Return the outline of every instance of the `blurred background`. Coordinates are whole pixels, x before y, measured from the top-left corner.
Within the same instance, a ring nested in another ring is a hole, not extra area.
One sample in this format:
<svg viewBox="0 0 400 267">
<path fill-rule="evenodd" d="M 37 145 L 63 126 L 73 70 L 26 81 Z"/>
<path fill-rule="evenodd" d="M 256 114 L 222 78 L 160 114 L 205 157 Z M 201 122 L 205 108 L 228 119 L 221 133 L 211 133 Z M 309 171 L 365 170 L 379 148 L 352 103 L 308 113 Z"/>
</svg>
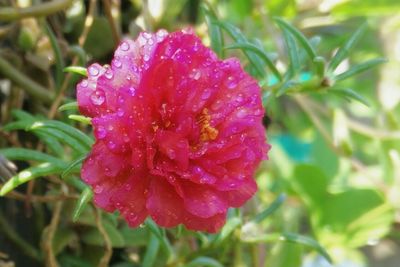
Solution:
<svg viewBox="0 0 400 267">
<path fill-rule="evenodd" d="M 153 228 L 150 223 L 132 230 L 114 214 L 103 214 L 89 204 L 80 209 L 80 217 L 73 221 L 77 200 L 82 198 L 83 185 L 78 182 L 79 170 L 67 174 L 68 180 L 59 178 L 61 172 L 47 173 L 24 184 L 0 199 L 0 266 L 188 266 L 345 267 L 400 267 L 400 2 L 396 0 L 225 0 L 218 1 L 184 0 L 88 0 L 0 0 L 0 183 L 4 183 L 18 172 L 47 161 L 42 155 L 23 153 L 28 149 L 51 155 L 66 163 L 74 162 L 78 156 L 66 143 L 26 127 L 5 127 L 16 121 L 49 119 L 60 121 L 90 135 L 90 127 L 68 117 L 78 111 L 71 109 L 58 110 L 60 105 L 74 102 L 76 82 L 82 77 L 77 70 L 63 71 L 66 66 L 85 66 L 91 62 L 110 63 L 115 48 L 122 38 L 135 38 L 142 30 L 153 31 L 162 28 L 172 31 L 190 27 L 223 58 L 238 57 L 248 72 L 258 79 L 262 87 L 266 112 L 264 123 L 269 141 L 272 145 L 268 161 L 264 162 L 257 173 L 258 193 L 244 208 L 230 212 L 227 225 L 220 234 L 212 235 L 189 232 L 181 227 L 165 230 Z"/>
</svg>

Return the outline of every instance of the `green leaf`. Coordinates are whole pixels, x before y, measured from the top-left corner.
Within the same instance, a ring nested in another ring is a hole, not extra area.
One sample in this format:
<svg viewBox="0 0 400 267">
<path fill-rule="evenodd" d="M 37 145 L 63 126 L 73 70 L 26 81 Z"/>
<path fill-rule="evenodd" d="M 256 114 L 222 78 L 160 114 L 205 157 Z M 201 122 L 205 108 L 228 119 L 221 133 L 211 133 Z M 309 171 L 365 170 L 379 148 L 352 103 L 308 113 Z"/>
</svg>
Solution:
<svg viewBox="0 0 400 267">
<path fill-rule="evenodd" d="M 272 61 L 267 54 L 267 53 L 257 46 L 251 43 L 236 43 L 225 47 L 224 49 L 241 49 L 244 51 L 248 50 L 253 52 L 257 54 L 261 59 L 263 59 L 269 68 L 277 78 L 278 80 L 282 80 L 282 77 L 280 73 L 277 69 Z"/>
<path fill-rule="evenodd" d="M 318 76 L 318 77 L 323 78 L 325 77 L 325 72 L 326 62 L 324 58 L 320 56 L 318 56 L 314 58 L 313 61 L 315 72 Z"/>
<path fill-rule="evenodd" d="M 61 172 L 61 168 L 50 163 L 46 162 L 34 167 L 27 168 L 11 178 L 4 184 L 0 190 L 0 196 L 3 196 L 11 191 L 20 185 L 25 183 L 38 177 L 45 176 L 52 174 L 56 174 Z"/>
<path fill-rule="evenodd" d="M 60 168 L 64 168 L 67 164 L 65 162 L 57 158 L 52 156 L 35 150 L 22 148 L 7 148 L 5 149 L 0 149 L 0 154 L 4 155 L 7 158 L 11 160 L 35 161 L 40 162 L 48 162 Z"/>
<path fill-rule="evenodd" d="M 76 167 L 82 163 L 85 159 L 87 156 L 88 155 L 83 155 L 85 156 L 80 157 L 69 164 L 64 170 L 61 175 L 61 178 L 65 178 L 67 176 L 72 172 L 75 171 Z"/>
<path fill-rule="evenodd" d="M 283 233 L 280 239 L 284 241 L 297 243 L 305 245 L 310 247 L 314 249 L 330 263 L 332 263 L 332 260 L 330 256 L 324 248 L 315 240 L 309 237 L 293 233 Z"/>
<path fill-rule="evenodd" d="M 344 72 L 334 77 L 334 78 L 336 81 L 340 81 L 348 78 L 375 67 L 376 66 L 381 64 L 387 62 L 387 60 L 382 58 L 377 58 L 375 59 L 369 60 L 365 62 L 352 66 L 351 68 Z"/>
<path fill-rule="evenodd" d="M 305 36 L 298 30 L 284 20 L 280 18 L 274 18 L 274 20 L 282 30 L 286 30 L 292 34 L 293 36 L 305 50 L 310 59 L 311 60 L 312 60 L 317 56 L 315 51 L 313 47 Z"/>
<path fill-rule="evenodd" d="M 45 26 L 46 32 L 49 38 L 52 47 L 54 52 L 56 65 L 56 76 L 55 74 L 56 85 L 57 91 L 61 89 L 61 86 L 64 79 L 63 70 L 65 64 L 62 55 L 57 39 L 47 22 L 46 21 Z"/>
<path fill-rule="evenodd" d="M 256 215 L 256 217 L 252 220 L 256 223 L 260 223 L 261 222 L 277 210 L 283 204 L 286 199 L 286 194 L 282 193 L 273 201 L 269 207 L 260 213 Z"/>
<path fill-rule="evenodd" d="M 346 88 L 334 88 L 336 89 L 329 90 L 329 92 L 343 97 L 349 100 L 355 100 L 363 104 L 368 107 L 370 106 L 368 100 L 361 95 L 354 91 L 354 90 Z"/>
<path fill-rule="evenodd" d="M 88 187 L 86 187 L 80 195 L 73 212 L 73 222 L 76 222 L 78 219 L 80 215 L 87 205 L 88 202 L 92 200 L 93 196 L 93 194 L 92 190 Z"/>
<path fill-rule="evenodd" d="M 219 234 L 214 237 L 216 238 L 212 241 L 212 245 L 217 246 L 226 240 L 234 230 L 238 228 L 242 223 L 242 222 L 241 218 L 237 217 L 232 217 L 230 218 L 229 218 Z"/>
<path fill-rule="evenodd" d="M 72 114 L 74 115 L 69 115 L 68 118 L 72 120 L 73 120 L 89 125 L 91 125 L 91 118 L 84 116 L 80 115 L 76 115 Z"/>
<path fill-rule="evenodd" d="M 154 264 L 159 248 L 160 242 L 158 237 L 151 233 L 150 238 L 144 257 L 142 264 L 143 267 L 152 267 Z"/>
<path fill-rule="evenodd" d="M 214 23 L 213 22 L 218 20 L 216 15 L 214 11 L 212 10 L 212 6 L 207 3 L 209 2 L 203 2 L 202 9 L 205 15 L 205 19 L 207 24 L 209 34 L 212 48 L 220 58 L 224 58 L 223 48 L 224 42 L 222 32 L 220 28 Z"/>
<path fill-rule="evenodd" d="M 77 102 L 75 101 L 73 102 L 67 103 L 62 105 L 57 109 L 60 111 L 73 110 L 77 110 L 78 108 Z"/>
<path fill-rule="evenodd" d="M 284 29 L 282 30 L 285 43 L 290 62 L 288 72 L 286 76 L 285 74 L 285 79 L 287 79 L 291 78 L 297 74 L 301 69 L 299 55 L 299 53 L 297 45 L 293 37 L 288 30 Z"/>
<path fill-rule="evenodd" d="M 319 204 L 319 202 L 325 199 L 327 195 L 327 189 L 329 182 L 328 177 L 317 167 L 312 165 L 304 164 L 296 165 L 293 176 L 293 180 L 290 181 L 294 189 L 303 200 L 307 204 L 311 207 L 314 207 Z"/>
<path fill-rule="evenodd" d="M 213 21 L 213 23 L 214 23 L 226 31 L 233 39 L 236 43 L 247 43 L 249 42 L 246 37 L 242 34 L 240 30 L 231 24 L 226 22 L 218 21 Z M 265 77 L 266 75 L 264 67 L 262 62 L 258 55 L 253 52 L 249 51 L 244 51 L 244 53 L 247 57 L 252 65 L 255 69 L 260 77 Z"/>
<path fill-rule="evenodd" d="M 82 143 L 77 140 L 66 133 L 57 129 L 45 128 L 39 128 L 32 131 L 36 134 L 46 134 L 68 145 L 75 151 L 80 155 L 88 153 L 89 149 L 83 146 Z"/>
<path fill-rule="evenodd" d="M 49 128 L 56 129 L 65 133 L 69 135 L 77 140 L 87 148 L 90 149 L 93 143 L 93 140 L 85 134 L 77 129 L 69 125 L 59 121 L 51 120 L 47 120 L 43 121 L 38 121 L 31 125 L 31 129 Z"/>
<path fill-rule="evenodd" d="M 87 69 L 85 67 L 77 66 L 68 66 L 63 69 L 64 72 L 67 72 L 77 74 L 82 76 L 87 77 Z"/>
<path fill-rule="evenodd" d="M 186 267 L 222 267 L 225 266 L 221 264 L 221 263 L 214 259 L 209 257 L 204 256 L 200 256 L 191 261 L 185 265 L 183 266 Z"/>
<path fill-rule="evenodd" d="M 328 66 L 328 70 L 333 71 L 337 68 L 337 67 L 344 59 L 348 57 L 350 51 L 355 45 L 359 40 L 366 30 L 367 28 L 367 23 L 364 23 L 364 24 L 360 26 L 346 42 L 343 46 L 339 48 L 339 49 L 333 57 L 330 62 Z"/>
<path fill-rule="evenodd" d="M 149 229 L 152 234 L 158 239 L 165 250 L 169 259 L 173 256 L 173 250 L 169 241 L 165 235 L 164 236 L 162 232 L 160 229 L 155 223 L 152 219 L 148 218 L 149 219 L 146 219 L 144 223 Z"/>
</svg>

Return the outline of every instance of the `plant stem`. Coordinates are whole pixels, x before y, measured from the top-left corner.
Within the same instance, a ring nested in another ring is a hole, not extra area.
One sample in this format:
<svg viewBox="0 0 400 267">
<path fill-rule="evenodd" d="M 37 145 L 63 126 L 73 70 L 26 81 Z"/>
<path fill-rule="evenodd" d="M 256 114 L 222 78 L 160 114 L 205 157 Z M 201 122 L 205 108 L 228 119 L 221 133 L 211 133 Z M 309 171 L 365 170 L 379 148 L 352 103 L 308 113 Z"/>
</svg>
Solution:
<svg viewBox="0 0 400 267">
<path fill-rule="evenodd" d="M 54 98 L 53 93 L 49 91 L 44 87 L 36 82 L 32 80 L 27 76 L 18 70 L 14 67 L 8 62 L 1 57 L 0 58 L 0 72 L 6 77 L 16 84 L 21 87 L 21 89 L 25 91 L 32 96 L 38 99 L 47 104 L 52 103 Z"/>
<path fill-rule="evenodd" d="M 17 246 L 21 249 L 21 251 L 31 258 L 39 262 L 42 261 L 42 257 L 39 251 L 37 250 L 18 235 L 18 234 L 9 224 L 5 219 L 1 211 L 0 212 L 0 232 L 3 232 L 5 236 Z"/>
<path fill-rule="evenodd" d="M 52 0 L 54 1 L 45 2 L 41 4 L 36 5 L 24 8 L 4 7 L 0 9 L 0 21 L 11 21 L 18 20 L 23 18 L 32 17 L 41 17 L 50 15 L 57 12 L 65 9 L 72 4 L 73 0 Z"/>
</svg>

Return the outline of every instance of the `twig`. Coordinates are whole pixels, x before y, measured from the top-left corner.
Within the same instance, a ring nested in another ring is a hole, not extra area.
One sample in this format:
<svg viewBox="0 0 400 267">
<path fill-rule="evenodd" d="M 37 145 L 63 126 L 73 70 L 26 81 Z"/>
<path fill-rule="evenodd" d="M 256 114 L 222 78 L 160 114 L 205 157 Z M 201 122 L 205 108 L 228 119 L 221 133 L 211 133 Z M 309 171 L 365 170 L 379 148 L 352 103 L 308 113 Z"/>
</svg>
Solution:
<svg viewBox="0 0 400 267">
<path fill-rule="evenodd" d="M 98 266 L 99 267 L 105 267 L 109 266 L 109 262 L 111 258 L 112 254 L 112 246 L 111 241 L 102 223 L 101 216 L 101 212 L 98 208 L 93 207 L 94 214 L 97 227 L 104 240 L 105 246 L 105 251 L 103 256 L 100 260 Z"/>
<path fill-rule="evenodd" d="M 54 207 L 53 214 L 50 224 L 47 226 L 43 232 L 42 237 L 42 250 L 44 251 L 45 261 L 46 266 L 51 267 L 57 267 L 59 266 L 55 257 L 53 249 L 53 241 L 56 230 L 59 223 L 61 211 L 62 209 L 63 203 L 64 202 L 60 201 L 55 203 Z"/>
<path fill-rule="evenodd" d="M 9 63 L 0 56 L 0 72 L 6 77 L 16 84 L 20 86 L 20 88 L 35 98 L 36 98 L 47 104 L 52 103 L 54 98 L 54 94 L 46 89 L 41 85 L 34 81 L 24 74 L 19 71 Z"/>
<path fill-rule="evenodd" d="M 63 195 L 45 196 L 35 195 L 31 195 L 30 201 L 33 202 L 38 202 L 42 203 L 53 202 L 63 201 L 69 199 L 77 199 L 80 197 L 77 195 L 67 195 L 61 194 Z M 27 195 L 14 191 L 13 191 L 2 197 L 4 197 L 20 201 L 25 201 L 27 197 Z"/>
<path fill-rule="evenodd" d="M 114 41 L 115 46 L 117 46 L 118 45 L 120 41 L 119 32 L 116 26 L 116 24 L 114 18 L 112 14 L 112 9 L 111 5 L 110 0 L 103 0 L 104 10 L 110 25 Z"/>
<path fill-rule="evenodd" d="M 54 1 L 45 2 L 41 4 L 36 5 L 24 8 L 4 7 L 0 9 L 0 21 L 9 21 L 18 20 L 22 18 L 33 17 L 41 17 L 50 15 L 57 12 L 65 9 L 72 4 L 73 0 L 52 0 Z"/>
<path fill-rule="evenodd" d="M 10 225 L 7 221 L 6 221 L 0 209 L 0 232 L 3 232 L 4 235 L 17 246 L 18 246 L 23 253 L 36 261 L 40 262 L 42 261 L 42 257 L 39 251 L 34 247 L 28 243 L 22 238 L 18 235 L 18 234 Z"/>
<path fill-rule="evenodd" d="M 87 38 L 90 29 L 93 23 L 94 18 L 94 14 L 97 0 L 90 0 L 89 6 L 88 13 L 85 20 L 83 32 L 79 38 L 78 42 L 81 47 L 83 47 Z M 54 118 L 57 112 L 57 110 L 61 103 L 64 97 L 65 92 L 67 89 L 70 81 L 72 77 L 72 73 L 68 73 L 65 78 L 57 95 L 49 111 L 48 116 L 50 119 Z M 78 63 L 79 57 L 75 56 L 72 61 L 72 65 L 76 65 Z"/>
</svg>

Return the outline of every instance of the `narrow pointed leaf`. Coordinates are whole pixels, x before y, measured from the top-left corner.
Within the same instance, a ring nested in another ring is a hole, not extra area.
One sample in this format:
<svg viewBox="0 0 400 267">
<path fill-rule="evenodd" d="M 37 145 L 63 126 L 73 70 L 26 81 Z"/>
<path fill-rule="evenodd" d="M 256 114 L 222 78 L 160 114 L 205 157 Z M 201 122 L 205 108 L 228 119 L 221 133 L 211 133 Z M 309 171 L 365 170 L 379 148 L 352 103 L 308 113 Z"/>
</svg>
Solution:
<svg viewBox="0 0 400 267">
<path fill-rule="evenodd" d="M 63 73 L 64 65 L 64 60 L 62 56 L 61 50 L 56 37 L 52 30 L 50 26 L 46 23 L 45 25 L 45 29 L 50 41 L 52 48 L 54 52 L 56 65 L 56 76 L 55 74 L 56 86 L 57 90 L 60 90 L 64 77 Z"/>
<path fill-rule="evenodd" d="M 69 115 L 68 118 L 72 120 L 76 121 L 89 125 L 91 125 L 91 118 L 80 115 Z"/>
<path fill-rule="evenodd" d="M 199 256 L 201 257 L 196 258 L 184 266 L 185 267 L 222 267 L 225 266 L 221 264 L 221 263 L 214 259 L 209 257 L 203 256 Z"/>
<path fill-rule="evenodd" d="M 67 176 L 76 169 L 76 167 L 82 163 L 86 157 L 86 155 L 85 155 L 75 160 L 66 167 L 62 173 L 61 176 L 63 178 Z"/>
<path fill-rule="evenodd" d="M 257 46 L 251 43 L 236 43 L 225 47 L 225 49 L 242 49 L 243 51 L 248 50 L 253 52 L 257 54 L 260 58 L 264 60 L 268 67 L 279 80 L 282 80 L 282 77 L 280 73 L 277 69 L 272 61 L 266 53 L 261 49 Z"/>
<path fill-rule="evenodd" d="M 219 57 L 223 58 L 223 48 L 224 42 L 222 32 L 220 27 L 219 27 L 214 23 L 213 22 L 218 20 L 211 6 L 209 5 L 203 4 L 202 8 L 204 12 L 210 38 L 212 50 L 213 49 Z"/>
<path fill-rule="evenodd" d="M 280 18 L 274 18 L 275 21 L 281 29 L 285 29 L 293 35 L 293 36 L 305 50 L 310 59 L 312 60 L 317 56 L 315 51 L 313 47 L 308 40 L 302 33 L 287 22 L 284 20 Z"/>
<path fill-rule="evenodd" d="M 387 60 L 383 58 L 377 58 L 375 59 L 369 60 L 365 62 L 352 66 L 351 68 L 344 72 L 338 75 L 334 78 L 337 81 L 344 80 L 352 76 L 354 76 L 360 73 L 375 67 L 376 66 L 381 64 L 387 62 Z"/>
<path fill-rule="evenodd" d="M 11 160 L 35 161 L 40 162 L 48 162 L 60 168 L 65 168 L 66 164 L 65 162 L 57 158 L 41 152 L 35 150 L 22 148 L 7 148 L 5 149 L 0 149 L 0 154 L 4 155 L 7 158 Z"/>
<path fill-rule="evenodd" d="M 281 240 L 291 242 L 302 244 L 310 247 L 314 249 L 330 263 L 332 263 L 332 260 L 330 256 L 324 248 L 315 240 L 309 237 L 293 233 L 283 233 L 280 238 Z"/>
<path fill-rule="evenodd" d="M 240 30 L 231 24 L 225 22 L 219 21 L 215 21 L 212 23 L 214 23 L 226 31 L 233 39 L 236 43 L 247 43 L 249 42 L 246 37 L 242 34 Z M 263 64 L 260 58 L 254 52 L 248 51 L 244 51 L 244 53 L 249 60 L 249 61 L 254 67 L 260 77 L 265 77 L 266 75 Z"/>
<path fill-rule="evenodd" d="M 160 243 L 158 237 L 157 237 L 153 234 L 151 235 L 150 236 L 150 240 L 148 244 L 147 249 L 144 256 L 142 264 L 143 267 L 150 267 L 154 266 L 154 263 L 159 249 Z"/>
<path fill-rule="evenodd" d="M 64 72 L 67 72 L 77 74 L 82 76 L 87 77 L 87 69 L 83 67 L 79 66 L 68 66 L 63 69 Z"/>
<path fill-rule="evenodd" d="M 77 110 L 78 108 L 77 102 L 75 101 L 73 102 L 72 102 L 64 104 L 57 109 L 60 111 L 73 110 Z"/>
<path fill-rule="evenodd" d="M 284 78 L 289 79 L 296 75 L 301 69 L 298 48 L 294 38 L 293 37 L 287 29 L 283 29 L 283 34 L 287 51 L 289 58 L 290 63 L 289 64 L 289 69 L 286 76 Z"/>
<path fill-rule="evenodd" d="M 22 171 L 8 180 L 2 187 L 0 190 L 0 196 L 3 196 L 11 191 L 20 185 L 25 183 L 29 181 L 42 176 L 46 176 L 52 174 L 56 174 L 61 172 L 62 168 L 50 163 L 43 163 L 39 165 L 34 167 L 28 168 Z"/>
<path fill-rule="evenodd" d="M 92 190 L 88 187 L 86 187 L 80 195 L 79 199 L 78 199 L 77 203 L 73 212 L 73 222 L 76 222 L 78 219 L 80 215 L 87 205 L 88 202 L 92 200 L 93 196 L 93 194 Z"/>
<path fill-rule="evenodd" d="M 365 105 L 366 106 L 370 106 L 368 100 L 361 95 L 354 91 L 354 90 L 346 88 L 336 88 L 329 91 L 329 92 L 343 97 L 350 100 L 355 100 Z"/>
<path fill-rule="evenodd" d="M 339 49 L 333 57 L 330 62 L 328 66 L 328 70 L 333 71 L 334 71 L 343 60 L 348 57 L 350 50 L 354 47 L 366 30 L 367 28 L 367 24 L 365 23 L 359 27 L 354 33 L 346 42 L 343 46 L 339 48 Z"/>
<path fill-rule="evenodd" d="M 256 216 L 253 220 L 255 223 L 259 223 L 261 222 L 277 210 L 283 204 L 286 199 L 286 195 L 282 193 L 272 202 L 270 206 L 257 215 Z"/>
</svg>

